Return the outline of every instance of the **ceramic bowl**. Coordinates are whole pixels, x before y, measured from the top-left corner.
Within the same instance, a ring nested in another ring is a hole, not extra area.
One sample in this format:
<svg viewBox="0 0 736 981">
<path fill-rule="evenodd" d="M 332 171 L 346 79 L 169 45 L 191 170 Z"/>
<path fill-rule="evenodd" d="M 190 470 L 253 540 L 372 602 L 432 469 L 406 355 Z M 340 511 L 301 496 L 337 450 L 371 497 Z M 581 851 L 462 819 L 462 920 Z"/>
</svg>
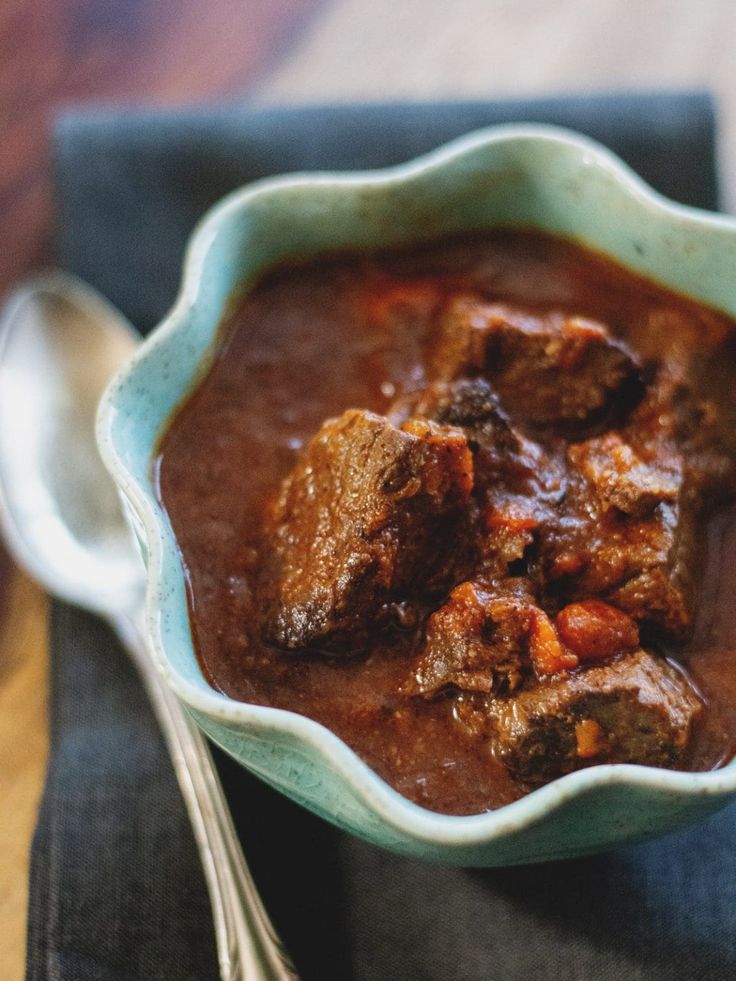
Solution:
<svg viewBox="0 0 736 981">
<path fill-rule="evenodd" d="M 172 310 L 110 386 L 100 408 L 98 435 L 101 452 L 118 486 L 147 566 L 146 629 L 152 650 L 171 687 L 210 738 L 259 777 L 324 818 L 379 845 L 404 854 L 438 862 L 476 866 L 508 865 L 575 856 L 667 832 L 718 809 L 736 794 L 736 763 L 713 772 L 695 774 L 628 765 L 599 765 L 567 775 L 498 810 L 474 816 L 443 816 L 419 807 L 396 793 L 329 729 L 296 713 L 237 702 L 209 688 L 197 663 L 190 631 L 182 563 L 169 520 L 155 499 L 151 464 L 161 430 L 206 364 L 228 299 L 271 264 L 331 249 L 390 246 L 425 240 L 443 233 L 505 225 L 532 226 L 573 238 L 668 286 L 736 316 L 736 221 L 678 205 L 656 194 L 606 148 L 576 134 L 545 126 L 499 126 L 470 134 L 408 164 L 376 172 L 300 174 L 262 181 L 234 192 L 209 211 L 194 232 L 186 256 L 181 291 Z"/>
</svg>

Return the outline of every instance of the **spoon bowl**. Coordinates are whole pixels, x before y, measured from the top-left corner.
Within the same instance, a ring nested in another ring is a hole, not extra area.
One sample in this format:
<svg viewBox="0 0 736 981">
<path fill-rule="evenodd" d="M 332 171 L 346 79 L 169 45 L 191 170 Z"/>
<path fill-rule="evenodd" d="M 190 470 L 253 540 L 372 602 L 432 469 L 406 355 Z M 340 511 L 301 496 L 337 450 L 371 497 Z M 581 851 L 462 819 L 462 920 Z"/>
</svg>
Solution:
<svg viewBox="0 0 736 981">
<path fill-rule="evenodd" d="M 93 290 L 67 274 L 48 273 L 25 283 L 7 301 L 0 350 L 0 473 L 3 529 L 22 565 L 53 592 L 74 603 L 102 613 L 133 608 L 140 602 L 143 570 L 113 482 L 103 464 L 94 442 L 95 416 L 100 397 L 111 376 L 131 356 L 139 340 L 134 328 Z"/>
</svg>

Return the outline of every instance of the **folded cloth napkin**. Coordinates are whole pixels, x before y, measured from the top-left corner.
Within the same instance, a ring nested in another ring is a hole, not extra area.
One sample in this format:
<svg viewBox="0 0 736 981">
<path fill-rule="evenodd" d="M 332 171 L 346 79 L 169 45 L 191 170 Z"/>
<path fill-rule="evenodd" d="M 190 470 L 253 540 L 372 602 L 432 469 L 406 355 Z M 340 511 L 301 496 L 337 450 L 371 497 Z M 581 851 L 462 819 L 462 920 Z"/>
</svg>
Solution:
<svg viewBox="0 0 736 981">
<path fill-rule="evenodd" d="M 433 867 L 396 857 L 338 831 L 275 793 L 218 752 L 217 759 L 242 841 L 270 913 L 305 979 L 547 979 L 681 981 L 736 978 L 736 810 L 729 808 L 695 828 L 655 842 L 581 860 L 500 870 L 463 870 Z M 709 99 L 695 93 L 517 102 L 126 114 L 78 111 L 60 119 L 56 139 L 61 263 L 102 290 L 145 333 L 174 299 L 185 238 L 205 208 L 235 186 L 268 174 L 296 169 L 373 167 L 401 161 L 477 126 L 510 121 L 542 121 L 575 127 L 605 142 L 659 190 L 685 203 L 716 207 L 713 116 Z M 214 980 L 217 970 L 208 900 L 191 833 L 160 736 L 133 671 L 109 630 L 94 617 L 57 602 L 51 617 L 51 757 L 32 858 L 27 975 L 31 981 Z"/>
</svg>

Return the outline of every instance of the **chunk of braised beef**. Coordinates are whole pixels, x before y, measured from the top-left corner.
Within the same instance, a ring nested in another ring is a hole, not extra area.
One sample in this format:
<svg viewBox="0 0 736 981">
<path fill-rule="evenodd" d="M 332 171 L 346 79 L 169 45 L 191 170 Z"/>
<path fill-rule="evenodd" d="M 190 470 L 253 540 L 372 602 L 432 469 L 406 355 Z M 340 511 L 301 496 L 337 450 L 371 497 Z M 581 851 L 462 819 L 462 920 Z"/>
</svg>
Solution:
<svg viewBox="0 0 736 981">
<path fill-rule="evenodd" d="M 498 396 L 486 379 L 478 377 L 472 378 L 462 377 L 451 381 L 434 383 L 425 389 L 416 407 L 417 414 L 432 418 L 439 422 L 462 427 L 472 431 L 479 437 L 498 445 L 499 450 L 505 449 L 515 450 L 519 439 L 500 404 Z"/>
<path fill-rule="evenodd" d="M 524 436 L 512 423 L 492 386 L 485 378 L 475 377 L 431 384 L 424 392 L 415 406 L 415 413 L 445 424 L 460 427 L 466 432 L 475 460 L 476 487 L 482 491 L 491 486 L 546 499 L 559 485 L 562 475 L 556 461 L 536 442 Z"/>
<path fill-rule="evenodd" d="M 474 459 L 474 501 L 476 512 L 474 537 L 476 543 L 477 571 L 487 579 L 498 579 L 507 575 L 512 564 L 521 561 L 527 548 L 532 545 L 537 530 L 552 517 L 552 507 L 561 497 L 565 486 L 564 459 L 560 452 L 553 452 L 521 434 L 511 423 L 488 382 L 481 377 L 434 384 L 425 391 L 415 407 L 416 412 L 444 423 L 461 427 L 466 434 Z"/>
<path fill-rule="evenodd" d="M 511 577 L 499 582 L 465 581 L 453 590 L 445 603 L 429 617 L 423 647 L 413 667 L 412 675 L 404 690 L 408 693 L 433 696 L 447 687 L 470 692 L 498 693 L 514 691 L 530 677 L 543 678 L 576 669 L 581 660 L 603 659 L 631 649 L 631 628 L 635 634 L 638 647 L 638 632 L 633 622 L 620 611 L 589 608 L 580 612 L 575 623 L 569 615 L 564 621 L 571 644 L 565 644 L 558 626 L 537 603 L 529 580 L 523 577 Z"/>
<path fill-rule="evenodd" d="M 559 510 L 558 520 L 549 528 L 542 544 L 542 562 L 547 582 L 569 599 L 602 598 L 638 620 L 654 623 L 675 637 L 684 637 L 692 623 L 692 590 L 691 571 L 694 548 L 694 529 L 700 501 L 685 494 L 683 456 L 669 440 L 661 439 L 656 453 L 649 447 L 644 458 L 618 433 L 611 433 L 569 446 L 567 455 L 568 471 L 567 492 Z"/>
<path fill-rule="evenodd" d="M 725 448 L 721 421 L 713 403 L 694 397 L 687 382 L 688 366 L 681 353 L 660 364 L 647 386 L 647 391 L 622 430 L 570 445 L 567 454 L 569 482 L 559 521 L 545 541 L 546 567 L 551 579 L 562 580 L 569 598 L 604 597 L 639 621 L 653 622 L 677 639 L 686 635 L 692 623 L 693 583 L 697 522 L 707 500 L 717 496 L 734 469 Z"/>
<path fill-rule="evenodd" d="M 490 380 L 507 411 L 535 425 L 558 425 L 569 428 L 604 419 L 613 413 L 620 414 L 635 403 L 641 391 L 641 366 L 637 357 L 622 340 L 613 337 L 604 325 L 595 321 L 554 311 L 537 315 L 504 304 L 482 302 L 472 297 L 459 297 L 450 302 L 439 324 L 432 351 L 431 370 L 439 380 L 450 380 L 461 375 L 482 374 Z"/>
<path fill-rule="evenodd" d="M 582 475 L 593 489 L 603 508 L 614 507 L 628 515 L 642 517 L 651 514 L 660 502 L 675 503 L 682 485 L 683 471 L 682 455 L 672 445 L 661 445 L 658 452 L 649 460 L 643 459 L 617 432 L 610 432 L 602 436 L 569 446 L 568 454 L 571 463 Z"/>
<path fill-rule="evenodd" d="M 673 445 L 681 456 L 685 495 L 698 505 L 705 499 L 719 498 L 725 486 L 730 486 L 733 478 L 734 463 L 728 447 L 727 426 L 715 402 L 694 393 L 688 378 L 692 359 L 676 350 L 659 365 L 646 390 L 645 396 L 632 414 L 625 430 L 625 436 L 641 456 L 656 461 L 671 454 Z"/>
<path fill-rule="evenodd" d="M 288 650 L 315 646 L 335 651 L 359 645 L 383 603 L 418 593 L 434 573 L 441 572 L 473 484 L 473 460 L 462 431 L 423 420 L 397 428 L 382 417 L 366 411 L 350 410 L 336 419 L 328 420 L 304 450 L 297 465 L 283 483 L 267 522 L 267 535 L 259 586 L 265 640 Z"/>
<path fill-rule="evenodd" d="M 528 670 L 528 636 L 535 607 L 526 580 L 508 580 L 503 586 L 467 581 L 455 587 L 445 603 L 428 618 L 424 645 L 404 690 L 409 694 L 433 695 L 449 687 L 467 691 L 489 692 L 501 690 L 514 690 L 521 684 L 524 672 Z"/>
<path fill-rule="evenodd" d="M 497 493 L 487 496 L 478 533 L 478 562 L 485 575 L 495 578 L 503 577 L 520 565 L 524 572 L 528 572 L 524 562 L 525 555 L 533 547 L 538 529 L 548 515 L 548 510 L 539 501 L 523 495 Z"/>
<path fill-rule="evenodd" d="M 424 390 L 414 408 L 415 414 L 434 420 L 442 424 L 460 427 L 466 432 L 471 450 L 477 458 L 481 454 L 485 480 L 504 478 L 512 468 L 517 470 L 525 451 L 533 457 L 535 446 L 518 433 L 509 420 L 489 382 L 482 378 L 461 378 L 454 381 L 433 383 Z M 523 464 L 530 470 L 531 460 L 525 460 Z"/>
<path fill-rule="evenodd" d="M 640 649 L 609 662 L 554 677 L 506 696 L 492 699 L 488 706 L 488 718 L 497 752 L 515 778 L 528 785 L 543 783 L 590 763 L 632 763 L 664 767 L 677 765 L 689 741 L 693 723 L 702 710 L 702 703 L 697 693 L 682 674 L 664 660 Z"/>
</svg>

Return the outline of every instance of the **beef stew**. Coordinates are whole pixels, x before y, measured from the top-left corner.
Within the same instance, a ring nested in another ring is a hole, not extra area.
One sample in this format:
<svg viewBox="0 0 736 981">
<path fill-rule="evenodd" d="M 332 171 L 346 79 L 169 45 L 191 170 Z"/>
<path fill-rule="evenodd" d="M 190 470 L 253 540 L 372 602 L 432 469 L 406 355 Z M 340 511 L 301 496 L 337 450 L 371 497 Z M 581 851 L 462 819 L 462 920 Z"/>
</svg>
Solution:
<svg viewBox="0 0 736 981">
<path fill-rule="evenodd" d="M 271 270 L 235 303 L 221 326 L 211 367 L 175 415 L 162 439 L 157 466 L 160 498 L 169 515 L 187 568 L 192 631 L 203 670 L 213 686 L 238 699 L 300 711 L 330 727 L 402 794 L 433 810 L 462 815 L 497 807 L 568 771 L 601 762 L 633 762 L 695 770 L 710 769 L 731 756 L 736 745 L 736 624 L 730 611 L 736 538 L 735 324 L 727 317 L 673 293 L 572 242 L 530 230 L 502 229 L 389 251 L 333 255 Z"/>
</svg>

